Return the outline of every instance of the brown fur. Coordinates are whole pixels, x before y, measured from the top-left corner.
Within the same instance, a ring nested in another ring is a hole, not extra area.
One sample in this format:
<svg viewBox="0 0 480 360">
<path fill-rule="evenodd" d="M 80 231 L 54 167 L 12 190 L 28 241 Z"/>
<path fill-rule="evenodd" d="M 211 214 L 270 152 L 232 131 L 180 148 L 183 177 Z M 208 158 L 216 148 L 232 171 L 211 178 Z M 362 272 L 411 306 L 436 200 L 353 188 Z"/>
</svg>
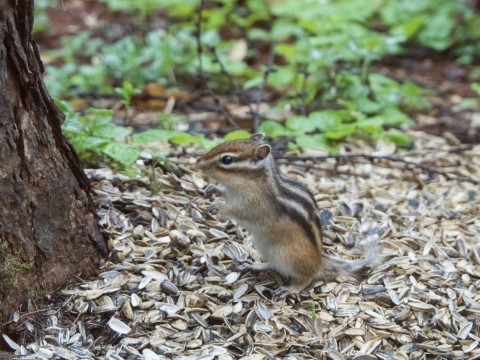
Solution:
<svg viewBox="0 0 480 360">
<path fill-rule="evenodd" d="M 235 220 L 252 234 L 254 243 L 272 270 L 291 280 L 290 284 L 279 289 L 281 294 L 298 293 L 316 279 L 329 272 L 341 271 L 341 267 L 336 260 L 323 258 L 320 226 L 318 220 L 317 209 L 313 196 L 305 186 L 290 179 L 283 178 L 278 172 L 268 145 L 261 145 L 262 136 L 258 133 L 248 140 L 238 140 L 220 144 L 199 159 L 198 166 L 206 175 L 220 183 L 224 188 L 221 192 L 226 202 L 218 205 L 219 211 Z M 220 159 L 226 155 L 234 156 L 234 162 L 228 165 L 222 164 Z M 324 269 L 328 265 L 340 266 L 340 269 Z M 372 260 L 368 259 L 364 261 L 366 266 Z"/>
</svg>

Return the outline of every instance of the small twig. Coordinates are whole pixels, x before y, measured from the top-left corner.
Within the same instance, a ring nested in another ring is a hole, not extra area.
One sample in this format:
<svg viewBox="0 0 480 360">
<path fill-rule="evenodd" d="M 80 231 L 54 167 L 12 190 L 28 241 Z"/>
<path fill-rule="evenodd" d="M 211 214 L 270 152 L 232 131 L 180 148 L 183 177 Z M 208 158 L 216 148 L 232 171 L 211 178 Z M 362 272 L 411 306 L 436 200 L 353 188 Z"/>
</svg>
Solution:
<svg viewBox="0 0 480 360">
<path fill-rule="evenodd" d="M 201 0 L 197 10 L 198 14 L 195 25 L 196 29 L 195 34 L 197 49 L 197 53 L 199 64 L 199 75 L 202 81 L 204 87 L 207 92 L 213 99 L 215 103 L 225 117 L 228 123 L 233 127 L 237 129 L 241 127 L 236 123 L 228 109 L 221 103 L 220 99 L 209 86 L 207 77 L 204 71 L 202 58 L 203 50 L 201 41 L 203 14 L 204 0 Z"/>
<path fill-rule="evenodd" d="M 219 64 L 221 72 L 224 76 L 226 76 L 231 86 L 234 90 L 236 95 L 238 96 L 240 101 L 246 104 L 250 107 L 250 110 L 253 114 L 253 109 L 248 98 L 243 90 L 244 89 L 239 88 L 236 83 L 233 77 L 227 70 L 220 58 L 215 48 L 216 47 L 209 47 L 209 49 L 212 54 L 214 58 L 214 61 Z"/>
<path fill-rule="evenodd" d="M 51 310 L 51 308 L 46 308 L 42 309 L 39 309 L 31 312 L 25 313 L 22 314 L 19 318 L 17 322 L 18 323 L 25 318 L 34 315 Z M 12 321 L 8 321 L 0 325 L 0 328 L 3 328 L 8 325 L 14 323 L 13 319 Z M 57 311 L 58 313 L 58 310 Z"/>
<path fill-rule="evenodd" d="M 257 131 L 258 127 L 260 124 L 260 106 L 262 101 L 269 75 L 274 71 L 273 67 L 275 55 L 275 43 L 272 41 L 269 56 L 266 66 L 266 68 L 263 74 L 262 82 L 259 89 L 259 94 L 256 100 L 256 110 L 253 115 L 254 119 L 254 131 Z"/>
<path fill-rule="evenodd" d="M 307 116 L 306 97 L 307 93 L 306 90 L 306 86 L 309 75 L 308 68 L 307 70 L 307 65 L 304 65 L 299 71 L 300 74 L 303 74 L 303 78 L 301 91 L 297 94 L 300 99 L 300 109 L 301 115 L 306 116 Z"/>
<path fill-rule="evenodd" d="M 427 176 L 440 175 L 449 180 L 468 182 L 475 184 L 480 184 L 480 181 L 459 175 L 450 174 L 431 167 L 427 165 L 420 164 L 410 161 L 398 156 L 379 156 L 364 154 L 352 154 L 350 155 L 337 155 L 315 156 L 294 156 L 284 155 L 277 158 L 281 160 L 293 161 L 297 160 L 304 161 L 311 161 L 315 162 L 333 159 L 339 162 L 355 162 L 355 160 L 362 159 L 372 162 L 379 161 L 387 161 L 400 163 L 404 164 L 406 170 L 419 169 L 429 175 Z M 381 166 L 383 164 L 376 164 Z"/>
</svg>

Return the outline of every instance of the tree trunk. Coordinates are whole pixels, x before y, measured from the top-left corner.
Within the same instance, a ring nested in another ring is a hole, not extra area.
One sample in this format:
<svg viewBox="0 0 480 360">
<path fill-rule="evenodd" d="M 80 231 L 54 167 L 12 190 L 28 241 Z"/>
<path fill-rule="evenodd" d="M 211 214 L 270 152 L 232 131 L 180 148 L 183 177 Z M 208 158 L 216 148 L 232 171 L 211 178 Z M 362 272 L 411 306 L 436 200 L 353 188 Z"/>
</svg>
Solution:
<svg viewBox="0 0 480 360">
<path fill-rule="evenodd" d="M 30 298 L 38 299 L 61 286 L 76 275 L 82 276 L 92 272 L 101 256 L 106 254 L 106 245 L 96 224 L 88 179 L 80 166 L 79 161 L 71 146 L 62 135 L 61 126 L 64 116 L 53 103 L 44 86 L 42 79 L 43 68 L 36 44 L 32 37 L 33 0 L 0 0 L 0 333 L 10 310 L 14 308 L 25 309 L 25 301 Z"/>
</svg>

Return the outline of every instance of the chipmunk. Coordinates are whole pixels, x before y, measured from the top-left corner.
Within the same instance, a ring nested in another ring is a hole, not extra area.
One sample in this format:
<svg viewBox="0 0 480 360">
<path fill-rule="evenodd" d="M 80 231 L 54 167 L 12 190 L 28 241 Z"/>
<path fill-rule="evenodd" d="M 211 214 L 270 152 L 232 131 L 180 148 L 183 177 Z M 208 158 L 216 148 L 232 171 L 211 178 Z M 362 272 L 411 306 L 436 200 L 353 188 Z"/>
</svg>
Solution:
<svg viewBox="0 0 480 360">
<path fill-rule="evenodd" d="M 315 280 L 344 272 L 357 273 L 373 264 L 377 255 L 372 245 L 365 259 L 353 261 L 335 259 L 324 255 L 322 249 L 322 230 L 317 206 L 312 194 L 306 186 L 299 182 L 280 174 L 272 155 L 270 145 L 263 144 L 264 134 L 258 133 L 245 140 L 237 140 L 226 142 L 215 147 L 198 160 L 197 165 L 209 178 L 218 182 L 221 186 L 209 185 L 205 191 L 205 196 L 209 197 L 214 194 L 223 196 L 224 202 L 216 205 L 220 213 L 237 221 L 238 224 L 248 230 L 253 238 L 253 243 L 267 262 L 266 264 L 242 264 L 240 270 L 272 270 L 288 281 L 286 285 L 280 287 L 274 292 L 274 296 L 283 297 L 290 295 L 296 295 Z"/>
</svg>

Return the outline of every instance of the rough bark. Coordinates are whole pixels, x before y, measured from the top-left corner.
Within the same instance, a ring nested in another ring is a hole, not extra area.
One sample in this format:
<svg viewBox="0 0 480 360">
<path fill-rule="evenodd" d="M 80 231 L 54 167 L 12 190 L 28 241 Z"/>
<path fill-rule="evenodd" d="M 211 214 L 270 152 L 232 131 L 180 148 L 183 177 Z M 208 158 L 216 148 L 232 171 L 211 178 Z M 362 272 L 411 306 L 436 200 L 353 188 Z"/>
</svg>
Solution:
<svg viewBox="0 0 480 360">
<path fill-rule="evenodd" d="M 22 308 L 28 298 L 39 298 L 64 284 L 75 275 L 85 275 L 93 270 L 101 255 L 106 252 L 105 243 L 96 224 L 88 179 L 82 170 L 78 159 L 71 146 L 62 135 L 61 126 L 64 116 L 53 103 L 44 86 L 42 79 L 43 68 L 35 42 L 32 36 L 33 0 L 0 0 L 0 333 L 9 311 L 14 308 Z"/>
</svg>

